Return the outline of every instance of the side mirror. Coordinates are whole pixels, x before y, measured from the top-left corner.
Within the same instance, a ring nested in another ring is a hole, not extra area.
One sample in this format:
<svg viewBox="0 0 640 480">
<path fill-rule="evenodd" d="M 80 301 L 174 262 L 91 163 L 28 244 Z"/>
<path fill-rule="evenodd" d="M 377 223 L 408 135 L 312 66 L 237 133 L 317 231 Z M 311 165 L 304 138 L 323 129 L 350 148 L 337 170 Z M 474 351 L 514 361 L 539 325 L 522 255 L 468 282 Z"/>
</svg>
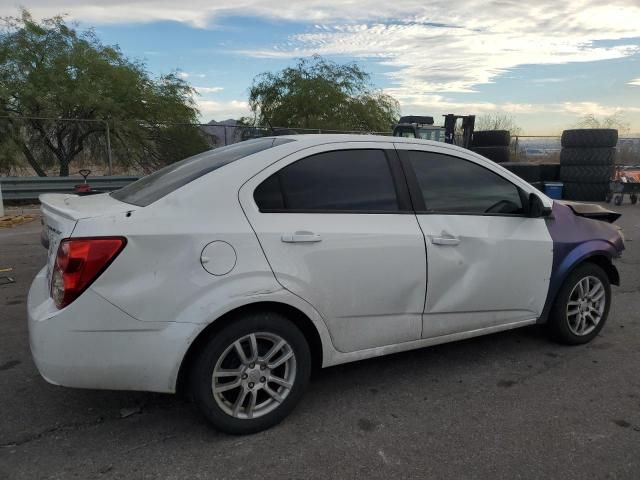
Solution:
<svg viewBox="0 0 640 480">
<path fill-rule="evenodd" d="M 528 213 L 528 217 L 533 218 L 548 217 L 551 213 L 551 208 L 545 206 L 541 199 L 534 193 L 530 193 L 529 198 Z"/>
</svg>

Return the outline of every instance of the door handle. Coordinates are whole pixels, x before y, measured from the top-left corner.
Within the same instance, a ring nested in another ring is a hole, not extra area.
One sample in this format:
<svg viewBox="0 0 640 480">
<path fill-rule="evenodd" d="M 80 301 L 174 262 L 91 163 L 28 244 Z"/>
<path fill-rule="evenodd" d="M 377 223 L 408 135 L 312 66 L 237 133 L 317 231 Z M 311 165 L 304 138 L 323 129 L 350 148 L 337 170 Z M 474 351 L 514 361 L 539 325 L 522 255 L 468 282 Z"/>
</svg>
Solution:
<svg viewBox="0 0 640 480">
<path fill-rule="evenodd" d="M 311 243 L 320 242 L 322 239 L 320 235 L 312 232 L 304 231 L 296 231 L 295 233 L 287 234 L 283 234 L 281 237 L 282 242 L 289 243 Z"/>
<path fill-rule="evenodd" d="M 460 238 L 452 236 L 445 235 L 447 236 L 440 236 L 438 237 L 429 235 L 432 244 L 439 245 L 457 246 L 460 242 Z"/>
</svg>

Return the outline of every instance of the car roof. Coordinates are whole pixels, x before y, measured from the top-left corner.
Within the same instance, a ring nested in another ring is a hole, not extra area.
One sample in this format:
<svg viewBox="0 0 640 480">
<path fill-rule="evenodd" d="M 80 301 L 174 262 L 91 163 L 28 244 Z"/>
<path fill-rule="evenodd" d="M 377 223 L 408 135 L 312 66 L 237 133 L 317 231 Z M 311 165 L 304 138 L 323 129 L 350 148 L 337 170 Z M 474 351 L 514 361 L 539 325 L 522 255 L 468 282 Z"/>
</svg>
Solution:
<svg viewBox="0 0 640 480">
<path fill-rule="evenodd" d="M 394 137 L 390 135 L 372 135 L 350 134 L 323 134 L 289 135 L 280 135 L 270 138 L 289 138 L 296 141 L 295 149 L 312 147 L 318 145 L 324 145 L 332 143 L 353 142 L 367 142 L 388 143 L 391 149 L 393 143 L 401 143 L 423 145 L 449 149 L 455 152 L 470 154 L 476 157 L 478 156 L 469 150 L 449 143 L 439 142 L 432 140 L 424 140 L 420 138 Z"/>
<path fill-rule="evenodd" d="M 287 138 L 295 140 L 297 142 L 296 146 L 302 146 L 307 147 L 332 143 L 351 142 L 368 142 L 387 143 L 391 144 L 396 143 L 416 144 L 449 148 L 456 151 L 470 153 L 470 151 L 458 146 L 441 142 L 416 138 L 398 137 L 393 136 L 361 134 L 304 134 L 300 135 L 283 135 L 272 138 Z"/>
</svg>

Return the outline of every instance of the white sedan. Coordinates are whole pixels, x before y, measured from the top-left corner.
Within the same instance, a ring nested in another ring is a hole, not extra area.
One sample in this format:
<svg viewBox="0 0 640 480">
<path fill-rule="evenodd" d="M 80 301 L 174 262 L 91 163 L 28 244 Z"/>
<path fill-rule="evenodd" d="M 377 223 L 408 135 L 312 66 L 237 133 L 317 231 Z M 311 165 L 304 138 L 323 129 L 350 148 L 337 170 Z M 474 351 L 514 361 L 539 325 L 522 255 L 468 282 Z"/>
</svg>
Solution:
<svg viewBox="0 0 640 480">
<path fill-rule="evenodd" d="M 566 344 L 589 342 L 605 324 L 611 300 L 610 284 L 620 283 L 612 261 L 625 248 L 619 230 L 608 223 L 615 215 L 555 202 L 497 164 L 467 150 L 440 143 L 394 137 L 311 135 L 257 139 L 203 153 L 169 166 L 111 194 L 84 196 L 47 194 L 41 197 L 44 227 L 43 242 L 49 249 L 49 261 L 32 282 L 28 303 L 30 340 L 33 357 L 42 376 L 51 383 L 73 387 L 174 392 L 185 389 L 212 425 L 229 433 L 251 433 L 270 427 L 289 414 L 302 395 L 313 367 L 324 367 L 544 322 L 552 335 Z"/>
</svg>

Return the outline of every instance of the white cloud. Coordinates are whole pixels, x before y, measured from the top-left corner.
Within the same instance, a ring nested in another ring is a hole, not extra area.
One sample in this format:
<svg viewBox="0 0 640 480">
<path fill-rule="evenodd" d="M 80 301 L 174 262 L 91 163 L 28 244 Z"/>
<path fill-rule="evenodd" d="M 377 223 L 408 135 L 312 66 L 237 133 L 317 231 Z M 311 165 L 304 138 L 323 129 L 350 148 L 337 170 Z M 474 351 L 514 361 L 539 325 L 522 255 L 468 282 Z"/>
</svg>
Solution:
<svg viewBox="0 0 640 480">
<path fill-rule="evenodd" d="M 640 51 L 638 45 L 595 46 L 594 40 L 628 35 L 629 31 L 614 32 L 609 29 L 604 33 L 575 32 L 566 33 L 558 26 L 556 31 L 538 32 L 522 31 L 517 23 L 511 29 L 506 21 L 503 25 L 487 25 L 479 30 L 476 21 L 469 26 L 438 26 L 422 23 L 400 24 L 375 24 L 337 25 L 316 32 L 296 35 L 291 38 L 292 47 L 287 45 L 245 54 L 266 57 L 286 57 L 306 56 L 314 53 L 376 59 L 383 65 L 393 68 L 388 75 L 396 87 L 396 95 L 426 94 L 441 92 L 472 92 L 477 85 L 491 82 L 499 75 L 517 66 L 528 64 L 562 64 L 572 62 L 587 62 L 625 57 Z M 637 8 L 637 21 L 640 22 L 640 8 Z"/>
<path fill-rule="evenodd" d="M 216 93 L 223 91 L 225 89 L 222 87 L 208 87 L 194 86 L 193 88 L 199 93 L 201 94 Z"/>
<path fill-rule="evenodd" d="M 202 79 L 206 77 L 206 75 L 201 73 L 196 73 L 181 71 L 179 71 L 175 74 L 179 77 L 186 80 L 193 77 Z"/>
<path fill-rule="evenodd" d="M 567 78 L 554 77 L 551 77 L 547 78 L 541 78 L 532 80 L 533 83 L 545 84 L 554 83 L 560 83 L 565 82 L 569 79 Z"/>
<path fill-rule="evenodd" d="M 479 85 L 495 81 L 498 76 L 518 66 L 533 64 L 563 64 L 571 62 L 587 62 L 627 57 L 640 51 L 637 41 L 640 22 L 640 3 L 636 0 L 580 0 L 523 2 L 519 0 L 365 0 L 308 0 L 283 4 L 266 0 L 238 0 L 231 2 L 196 0 L 181 3 L 169 0 L 28 0 L 26 5 L 37 18 L 68 12 L 72 18 L 93 24 L 150 22 L 169 20 L 204 28 L 223 22 L 224 16 L 243 15 L 298 22 L 308 25 L 309 32 L 291 36 L 281 44 L 258 51 L 240 52 L 251 56 L 289 58 L 317 53 L 352 58 L 374 59 L 387 69 L 392 85 L 387 91 L 399 99 L 405 112 L 415 108 L 419 114 L 425 111 L 484 112 L 503 110 L 518 114 L 552 111 L 580 115 L 598 108 L 610 113 L 619 109 L 590 102 L 543 105 L 515 103 L 497 104 L 482 102 L 460 104 L 444 97 L 449 92 L 472 92 Z M 245 102 L 217 102 L 199 99 L 201 110 L 217 117 L 226 116 L 218 112 L 248 113 Z M 16 15 L 16 6 L 5 3 L 0 6 L 0 15 Z M 198 74 L 181 72 L 184 78 L 203 78 Z M 537 80 L 542 84 L 557 81 L 551 78 Z M 628 83 L 640 87 L 640 77 Z"/>
<path fill-rule="evenodd" d="M 561 106 L 565 112 L 574 114 L 582 117 L 583 116 L 591 114 L 598 116 L 606 117 L 628 113 L 636 113 L 640 112 L 640 107 L 630 106 L 623 106 L 625 107 L 605 105 L 595 102 L 565 102 L 561 104 Z"/>
<path fill-rule="evenodd" d="M 196 98 L 195 101 L 197 106 L 200 111 L 200 117 L 204 123 L 214 119 L 219 121 L 231 118 L 236 119 L 250 114 L 250 109 L 248 103 L 245 101 L 236 100 L 226 101 L 217 101 L 206 99 Z"/>
</svg>

